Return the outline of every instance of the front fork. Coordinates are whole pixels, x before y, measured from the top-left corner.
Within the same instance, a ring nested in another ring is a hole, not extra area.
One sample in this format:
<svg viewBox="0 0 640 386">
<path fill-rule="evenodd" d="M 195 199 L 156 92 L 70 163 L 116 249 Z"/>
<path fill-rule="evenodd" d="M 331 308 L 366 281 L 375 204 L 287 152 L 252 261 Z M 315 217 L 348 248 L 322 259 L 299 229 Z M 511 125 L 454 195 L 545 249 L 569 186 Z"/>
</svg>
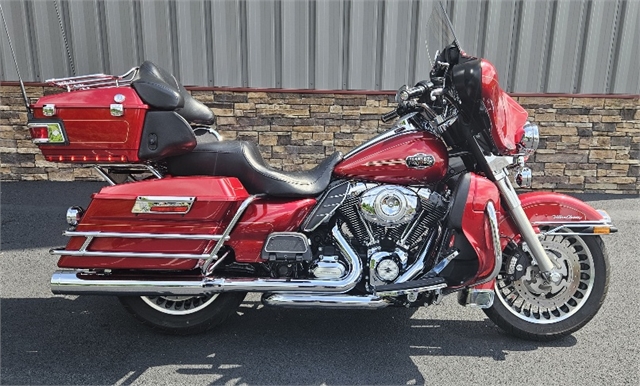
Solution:
<svg viewBox="0 0 640 386">
<path fill-rule="evenodd" d="M 555 270 L 559 268 L 556 264 L 549 256 L 544 249 L 529 219 L 523 209 L 519 198 L 515 190 L 508 177 L 506 169 L 502 169 L 499 173 L 495 173 L 496 184 L 508 208 L 510 214 L 522 237 L 527 244 L 529 250 L 532 256 L 540 268 L 542 274 L 553 280 L 560 274 Z"/>
</svg>

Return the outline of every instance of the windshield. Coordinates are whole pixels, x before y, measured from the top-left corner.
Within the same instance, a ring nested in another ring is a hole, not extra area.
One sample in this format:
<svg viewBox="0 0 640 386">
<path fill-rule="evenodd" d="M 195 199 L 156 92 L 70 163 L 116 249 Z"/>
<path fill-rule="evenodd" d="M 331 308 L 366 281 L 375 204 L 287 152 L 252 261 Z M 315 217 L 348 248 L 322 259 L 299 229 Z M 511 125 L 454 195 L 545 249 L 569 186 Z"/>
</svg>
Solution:
<svg viewBox="0 0 640 386">
<path fill-rule="evenodd" d="M 454 32 L 453 27 L 444 5 L 442 2 L 437 2 L 432 5 L 432 10 L 430 16 L 427 21 L 427 36 L 425 44 L 426 44 L 427 52 L 432 68 L 435 63 L 435 58 L 442 49 L 450 44 L 455 43 L 460 50 L 461 48 Z"/>
</svg>

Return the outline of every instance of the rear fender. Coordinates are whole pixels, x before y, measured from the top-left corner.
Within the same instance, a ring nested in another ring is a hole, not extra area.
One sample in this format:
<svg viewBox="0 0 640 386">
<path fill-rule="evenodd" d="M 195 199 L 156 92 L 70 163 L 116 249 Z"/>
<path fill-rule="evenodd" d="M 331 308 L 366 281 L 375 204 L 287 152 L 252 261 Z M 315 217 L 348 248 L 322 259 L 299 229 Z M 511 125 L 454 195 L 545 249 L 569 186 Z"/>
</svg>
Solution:
<svg viewBox="0 0 640 386">
<path fill-rule="evenodd" d="M 561 233 L 565 235 L 569 234 L 580 235 L 596 235 L 614 233 L 618 231 L 612 224 L 609 216 L 604 210 L 597 210 L 579 199 L 563 194 L 551 192 L 532 192 L 519 195 L 522 207 L 537 233 L 548 235 Z M 519 241 L 519 231 L 507 213 L 503 212 L 503 216 L 500 220 L 499 227 L 503 249 L 510 240 Z"/>
</svg>

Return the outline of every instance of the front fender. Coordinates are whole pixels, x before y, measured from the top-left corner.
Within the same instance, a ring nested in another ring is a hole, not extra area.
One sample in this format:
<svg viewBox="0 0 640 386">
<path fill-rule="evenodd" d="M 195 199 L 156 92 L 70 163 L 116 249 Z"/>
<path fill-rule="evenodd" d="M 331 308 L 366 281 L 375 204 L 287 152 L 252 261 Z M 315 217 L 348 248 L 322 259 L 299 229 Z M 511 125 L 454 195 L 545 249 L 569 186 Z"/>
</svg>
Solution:
<svg viewBox="0 0 640 386">
<path fill-rule="evenodd" d="M 538 233 L 541 227 L 549 227 L 548 232 L 561 228 L 567 228 L 578 234 L 606 234 L 616 232 L 616 228 L 612 226 L 611 220 L 607 213 L 601 210 L 597 210 L 579 199 L 563 194 L 551 192 L 532 192 L 519 195 L 522 208 Z M 503 249 L 510 239 L 518 241 L 520 233 L 506 211 L 502 211 L 503 216 L 500 220 L 499 227 Z"/>
</svg>

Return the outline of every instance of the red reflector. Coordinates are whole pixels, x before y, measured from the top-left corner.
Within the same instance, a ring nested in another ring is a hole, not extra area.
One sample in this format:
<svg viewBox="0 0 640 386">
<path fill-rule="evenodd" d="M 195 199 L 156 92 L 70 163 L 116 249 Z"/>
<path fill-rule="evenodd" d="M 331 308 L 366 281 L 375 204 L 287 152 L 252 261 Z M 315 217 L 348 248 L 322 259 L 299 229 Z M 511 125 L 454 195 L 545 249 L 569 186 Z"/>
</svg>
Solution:
<svg viewBox="0 0 640 386">
<path fill-rule="evenodd" d="M 65 159 L 64 158 L 63 156 L 59 156 L 58 159 L 59 162 L 61 162 Z"/>
<path fill-rule="evenodd" d="M 127 157 L 123 155 L 120 157 L 120 161 L 125 162 L 127 161 Z"/>
<path fill-rule="evenodd" d="M 83 156 L 82 160 L 83 158 L 83 161 L 87 161 L 88 157 L 87 159 L 87 156 Z"/>
<path fill-rule="evenodd" d="M 45 125 L 45 127 L 33 127 L 29 128 L 32 139 L 48 139 L 48 129 Z"/>
<path fill-rule="evenodd" d="M 152 206 L 150 209 L 151 212 L 165 212 L 172 213 L 187 212 L 189 208 L 188 206 Z"/>
</svg>

